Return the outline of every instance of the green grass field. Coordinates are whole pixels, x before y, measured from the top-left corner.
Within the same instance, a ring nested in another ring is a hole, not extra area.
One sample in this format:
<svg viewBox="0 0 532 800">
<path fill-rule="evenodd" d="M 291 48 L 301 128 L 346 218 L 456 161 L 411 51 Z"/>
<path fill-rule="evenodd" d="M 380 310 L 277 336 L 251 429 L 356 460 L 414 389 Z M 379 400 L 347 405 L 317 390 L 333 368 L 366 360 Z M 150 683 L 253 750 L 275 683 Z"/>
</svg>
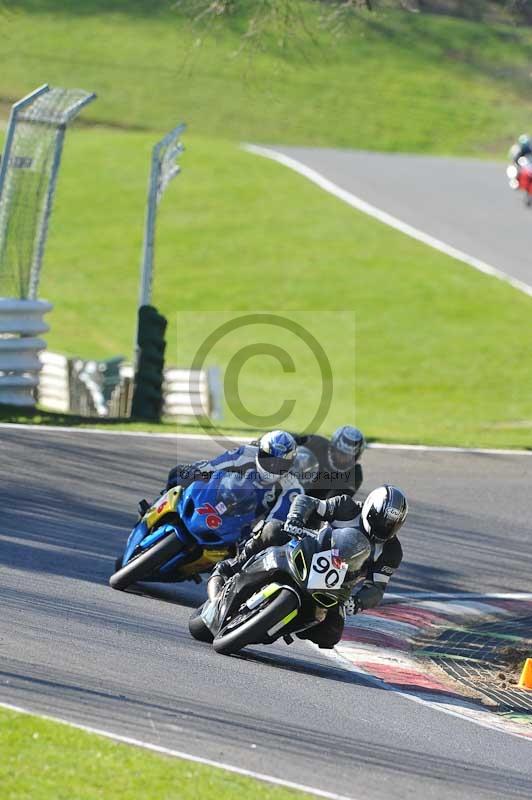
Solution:
<svg viewBox="0 0 532 800">
<path fill-rule="evenodd" d="M 390 440 L 458 444 L 527 446 L 532 443 L 532 430 L 513 422 L 531 419 L 532 376 L 522 368 L 532 347 L 531 300 L 509 287 L 480 274 L 356 212 L 283 167 L 242 151 L 235 145 L 189 135 L 183 174 L 173 183 L 160 207 L 155 304 L 169 317 L 168 362 L 187 363 L 196 343 L 193 316 L 200 334 L 218 321 L 220 311 L 285 311 L 304 320 L 325 343 L 339 378 L 328 428 L 354 417 L 370 437 Z M 41 293 L 55 303 L 48 340 L 51 349 L 75 355 L 98 357 L 131 353 L 148 151 L 153 137 L 149 134 L 111 132 L 100 129 L 69 133 Z M 256 360 L 242 373 L 243 393 L 257 413 L 274 410 L 282 373 L 274 360 Z M 353 349 L 334 325 L 334 310 L 354 312 L 356 373 L 353 364 Z M 294 428 L 306 423 L 313 399 L 310 393 L 290 423 Z M 232 340 L 214 353 L 213 360 L 223 364 L 231 352 Z M 184 311 L 190 341 L 176 334 Z M 229 413 L 227 425 L 242 427 Z"/>
<path fill-rule="evenodd" d="M 529 124 L 532 108 L 532 87 L 529 76 L 532 53 L 532 28 L 488 25 L 437 16 L 402 13 L 355 14 L 347 31 L 339 37 L 323 30 L 314 43 L 300 33 L 282 49 L 272 33 L 261 52 L 235 56 L 241 46 L 246 16 L 233 15 L 211 35 L 189 25 L 178 13 L 179 4 L 161 0 L 0 0 L 2 43 L 0 50 L 0 99 L 16 99 L 40 83 L 78 86 L 98 92 L 100 98 L 83 117 L 124 128 L 167 129 L 184 117 L 196 135 L 228 139 L 438 153 L 469 153 L 503 157 L 513 136 Z M 305 11 L 308 18 L 322 13 L 318 4 L 309 2 Z"/>
<path fill-rule="evenodd" d="M 0 708 L 0 779 L 2 800 L 109 800 L 114 797 L 123 800 L 193 800 L 214 796 L 217 800 L 288 800 L 303 800 L 311 795 L 274 786 L 218 769 L 132 747 L 64 725 Z"/>
<path fill-rule="evenodd" d="M 359 16 L 349 37 L 315 50 L 315 64 L 308 65 L 301 54 L 283 55 L 274 46 L 251 62 L 246 80 L 242 61 L 229 57 L 239 40 L 233 30 L 205 42 L 184 72 L 180 60 L 189 47 L 191 35 L 176 15 L 162 10 L 147 17 L 138 2 L 130 14 L 107 10 L 102 3 L 75 2 L 4 2 L 6 41 L 0 55 L 0 94 L 14 99 L 43 81 L 98 90 L 100 97 L 82 116 L 107 123 L 76 128 L 68 133 L 40 294 L 55 303 L 48 340 L 51 349 L 88 357 L 131 355 L 149 154 L 156 137 L 182 118 L 189 122 L 182 174 L 169 188 L 160 207 L 154 302 L 169 319 L 168 361 L 186 364 L 198 340 L 219 312 L 273 311 L 307 313 L 310 327 L 327 346 L 336 373 L 333 406 L 322 430 L 353 420 L 373 439 L 478 446 L 532 447 L 532 377 L 526 367 L 531 349 L 531 299 L 356 212 L 283 167 L 243 152 L 233 138 L 440 152 L 470 152 L 476 140 L 482 153 L 502 154 L 532 106 L 517 102 L 532 44 L 531 31 L 414 15 Z M 242 373 L 242 393 L 256 414 L 273 412 L 287 384 L 274 359 L 253 359 Z M 297 429 L 308 422 L 318 378 L 303 360 L 304 387 L 299 386 L 299 405 L 285 426 Z M 330 324 L 336 311 L 355 316 L 355 343 L 343 324 Z M 222 343 L 212 358 L 224 366 L 232 351 L 230 342 Z M 240 429 L 242 423 L 229 411 L 225 423 Z"/>
</svg>

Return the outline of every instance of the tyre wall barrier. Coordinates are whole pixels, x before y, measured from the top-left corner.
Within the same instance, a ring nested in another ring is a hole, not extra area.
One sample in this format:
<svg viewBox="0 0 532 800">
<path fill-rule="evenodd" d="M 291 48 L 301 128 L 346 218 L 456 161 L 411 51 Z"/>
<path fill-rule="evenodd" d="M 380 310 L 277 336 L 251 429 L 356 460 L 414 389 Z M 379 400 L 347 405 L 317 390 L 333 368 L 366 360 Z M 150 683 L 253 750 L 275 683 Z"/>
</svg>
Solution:
<svg viewBox="0 0 532 800">
<path fill-rule="evenodd" d="M 171 418 L 198 418 L 219 420 L 222 416 L 222 394 L 220 369 L 216 367 L 211 367 L 205 370 L 194 371 L 176 368 L 165 368 L 163 388 L 164 397 L 163 416 Z"/>
<path fill-rule="evenodd" d="M 103 362 L 69 359 L 62 355 L 45 351 L 40 356 L 42 368 L 38 390 L 38 401 L 40 406 L 47 410 L 93 417 L 99 416 L 130 417 L 133 390 L 134 374 L 132 365 L 123 362 L 118 358 Z M 206 370 L 194 371 L 170 367 L 164 370 L 164 381 L 163 385 L 164 401 L 163 416 L 173 419 L 205 418 L 218 420 L 222 417 L 221 402 L 221 381 L 219 368 L 213 367 Z"/>
<path fill-rule="evenodd" d="M 0 404 L 13 405 L 23 407 L 34 407 L 41 366 L 39 355 L 46 347 L 46 342 L 37 335 L 50 330 L 43 317 L 54 307 L 48 302 L 35 300 L 21 300 L 9 298 L 0 298 Z"/>
</svg>

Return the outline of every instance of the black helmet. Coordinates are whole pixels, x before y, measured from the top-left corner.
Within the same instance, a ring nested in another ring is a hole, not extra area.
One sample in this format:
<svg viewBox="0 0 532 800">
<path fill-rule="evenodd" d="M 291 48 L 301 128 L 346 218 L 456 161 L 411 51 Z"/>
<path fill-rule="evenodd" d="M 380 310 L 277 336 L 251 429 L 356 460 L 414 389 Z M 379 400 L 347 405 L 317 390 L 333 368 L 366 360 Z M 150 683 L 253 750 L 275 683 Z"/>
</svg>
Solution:
<svg viewBox="0 0 532 800">
<path fill-rule="evenodd" d="M 353 468 L 365 448 L 366 443 L 362 432 L 357 428 L 347 425 L 337 429 L 332 435 L 329 447 L 329 461 L 332 468 L 338 470 L 347 470 Z"/>
<path fill-rule="evenodd" d="M 363 505 L 361 513 L 363 527 L 367 534 L 378 541 L 383 542 L 392 538 L 401 528 L 407 516 L 408 508 L 406 497 L 399 488 L 389 485 L 384 485 L 371 491 Z"/>
</svg>

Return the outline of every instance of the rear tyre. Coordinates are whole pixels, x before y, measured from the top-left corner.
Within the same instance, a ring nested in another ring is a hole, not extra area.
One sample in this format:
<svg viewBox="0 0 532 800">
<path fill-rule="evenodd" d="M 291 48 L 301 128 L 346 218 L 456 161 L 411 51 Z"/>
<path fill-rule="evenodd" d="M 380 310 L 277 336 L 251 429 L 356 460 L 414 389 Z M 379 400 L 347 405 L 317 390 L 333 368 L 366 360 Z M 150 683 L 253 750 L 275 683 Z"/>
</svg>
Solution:
<svg viewBox="0 0 532 800">
<path fill-rule="evenodd" d="M 110 577 L 109 584 L 114 590 L 123 590 L 135 582 L 143 579 L 147 579 L 162 565 L 176 555 L 182 550 L 182 544 L 178 539 L 175 533 L 170 533 L 152 547 L 121 568 Z"/>
<path fill-rule="evenodd" d="M 230 628 L 231 622 L 216 637 L 213 642 L 213 646 L 216 652 L 227 655 L 237 652 L 247 645 L 261 642 L 268 638 L 268 632 L 286 616 L 299 607 L 298 599 L 295 593 L 287 589 L 281 589 L 265 607 L 259 609 L 256 613 L 250 612 L 251 616 L 244 620 L 238 627 L 230 629 L 224 634 L 224 630 Z"/>
<path fill-rule="evenodd" d="M 195 610 L 189 619 L 189 631 L 193 638 L 201 642 L 212 643 L 214 638 L 212 633 L 203 621 L 199 610 Z"/>
</svg>

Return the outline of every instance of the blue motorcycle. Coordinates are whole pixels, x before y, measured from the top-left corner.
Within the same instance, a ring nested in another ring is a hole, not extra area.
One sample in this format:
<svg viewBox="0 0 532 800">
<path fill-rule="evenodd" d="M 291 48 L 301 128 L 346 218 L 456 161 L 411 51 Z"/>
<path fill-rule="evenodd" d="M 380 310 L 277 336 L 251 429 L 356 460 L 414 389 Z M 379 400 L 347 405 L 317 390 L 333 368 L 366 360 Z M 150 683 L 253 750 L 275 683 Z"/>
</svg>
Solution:
<svg viewBox="0 0 532 800">
<path fill-rule="evenodd" d="M 215 473 L 208 482 L 196 481 L 186 488 L 176 487 L 169 490 L 143 511 L 142 515 L 130 534 L 123 555 L 116 560 L 115 571 L 108 581 L 115 590 L 123 590 L 138 581 L 173 582 L 189 580 L 201 583 L 200 572 L 210 572 L 217 562 L 235 554 L 238 542 L 248 537 L 257 516 L 258 497 L 251 481 L 235 473 Z"/>
</svg>

